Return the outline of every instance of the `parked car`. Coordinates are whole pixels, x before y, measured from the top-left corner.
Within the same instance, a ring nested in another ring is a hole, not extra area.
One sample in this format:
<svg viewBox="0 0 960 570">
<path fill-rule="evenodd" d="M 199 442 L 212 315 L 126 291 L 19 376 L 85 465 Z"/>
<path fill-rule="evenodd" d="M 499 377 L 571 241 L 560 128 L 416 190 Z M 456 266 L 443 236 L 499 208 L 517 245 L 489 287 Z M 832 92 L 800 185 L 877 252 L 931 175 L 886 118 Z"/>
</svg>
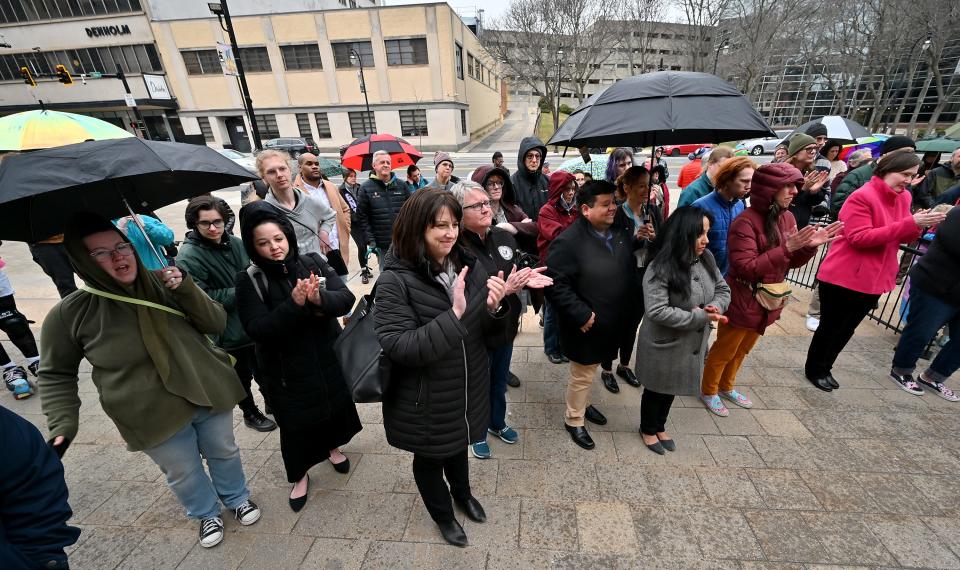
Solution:
<svg viewBox="0 0 960 570">
<path fill-rule="evenodd" d="M 712 148 L 714 145 L 707 143 L 701 144 L 691 144 L 669 145 L 663 145 L 665 155 L 670 156 L 677 157 L 697 152 L 702 148 Z"/>
<path fill-rule="evenodd" d="M 258 175 L 255 158 L 252 154 L 239 152 L 233 149 L 216 149 L 220 154 L 228 158 L 248 171 L 253 174 Z"/>
<path fill-rule="evenodd" d="M 300 155 L 307 152 L 317 154 L 319 150 L 315 142 L 309 138 L 278 138 L 265 141 L 262 150 L 279 150 L 288 152 L 294 159 L 299 158 Z"/>
<path fill-rule="evenodd" d="M 792 131 L 790 130 L 776 130 L 777 137 L 767 137 L 744 140 L 737 144 L 736 150 L 747 150 L 751 155 L 758 156 L 762 154 L 773 154 L 777 145 L 781 143 Z"/>
</svg>

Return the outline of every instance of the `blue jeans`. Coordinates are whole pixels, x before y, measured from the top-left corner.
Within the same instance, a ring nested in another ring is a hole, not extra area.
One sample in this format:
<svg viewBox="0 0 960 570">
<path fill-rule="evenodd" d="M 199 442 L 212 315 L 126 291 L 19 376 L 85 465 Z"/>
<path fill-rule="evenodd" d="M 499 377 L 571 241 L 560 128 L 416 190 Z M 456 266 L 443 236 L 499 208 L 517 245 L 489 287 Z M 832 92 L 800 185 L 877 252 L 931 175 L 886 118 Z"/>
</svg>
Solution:
<svg viewBox="0 0 960 570">
<path fill-rule="evenodd" d="M 506 403 L 505 393 L 506 394 L 508 374 L 513 351 L 513 342 L 497 349 L 488 351 L 490 370 L 490 392 L 491 410 L 490 429 L 498 431 L 505 427 Z"/>
<path fill-rule="evenodd" d="M 206 408 L 198 408 L 191 421 L 166 441 L 144 451 L 162 470 L 169 486 L 185 509 L 189 518 L 200 519 L 219 516 L 221 502 L 229 509 L 235 509 L 250 497 L 242 467 L 239 449 L 234 440 L 232 411 L 213 414 Z M 203 457 L 207 462 L 210 473 L 209 478 L 203 467 Z"/>
<path fill-rule="evenodd" d="M 549 355 L 560 355 L 561 353 L 559 334 L 559 324 L 557 318 L 556 311 L 549 302 L 545 302 L 543 310 L 544 312 L 544 326 L 543 330 L 544 346 L 545 353 Z"/>
<path fill-rule="evenodd" d="M 927 344 L 945 324 L 949 326 L 950 341 L 939 352 L 926 372 L 926 380 L 942 383 L 960 367 L 960 307 L 947 304 L 915 287 L 911 287 L 909 300 L 907 322 L 897 346 L 893 360 L 893 372 L 900 374 L 912 374 L 915 369 L 917 361 Z"/>
</svg>

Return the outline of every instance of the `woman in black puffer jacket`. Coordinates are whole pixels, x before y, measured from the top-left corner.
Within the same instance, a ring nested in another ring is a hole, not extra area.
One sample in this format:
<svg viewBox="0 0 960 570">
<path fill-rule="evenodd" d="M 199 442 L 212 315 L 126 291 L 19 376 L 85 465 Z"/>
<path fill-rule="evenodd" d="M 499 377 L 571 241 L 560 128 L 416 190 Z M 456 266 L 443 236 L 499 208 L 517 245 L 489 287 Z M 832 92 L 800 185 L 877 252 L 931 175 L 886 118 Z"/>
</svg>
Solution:
<svg viewBox="0 0 960 570">
<path fill-rule="evenodd" d="M 317 254 L 299 255 L 293 226 L 283 213 L 265 202 L 256 202 L 244 207 L 240 213 L 243 243 L 255 269 L 252 275 L 244 270 L 236 276 L 236 303 L 241 322 L 248 336 L 255 341 L 259 372 L 257 380 L 264 387 L 280 431 L 281 453 L 289 482 L 294 484 L 289 501 L 293 511 L 298 511 L 306 504 L 309 482 L 307 470 L 329 458 L 336 472 L 348 473 L 349 461 L 338 449 L 363 429 L 332 346 L 342 330 L 336 319 L 351 310 L 355 298 L 333 269 Z M 322 287 L 318 277 L 326 278 Z"/>
<path fill-rule="evenodd" d="M 467 537 L 454 516 L 450 495 L 472 521 L 485 522 L 484 510 L 470 492 L 467 453 L 468 445 L 484 439 L 490 418 L 489 370 L 485 337 L 504 333 L 507 309 L 502 302 L 506 283 L 498 277 L 490 277 L 476 258 L 457 245 L 462 208 L 450 192 L 424 188 L 411 196 L 401 208 L 394 226 L 391 248 L 384 257 L 384 271 L 376 286 L 375 327 L 381 346 L 393 363 L 390 387 L 383 400 L 384 425 L 388 442 L 395 447 L 414 453 L 413 474 L 424 503 L 448 543 L 466 547 Z"/>
</svg>

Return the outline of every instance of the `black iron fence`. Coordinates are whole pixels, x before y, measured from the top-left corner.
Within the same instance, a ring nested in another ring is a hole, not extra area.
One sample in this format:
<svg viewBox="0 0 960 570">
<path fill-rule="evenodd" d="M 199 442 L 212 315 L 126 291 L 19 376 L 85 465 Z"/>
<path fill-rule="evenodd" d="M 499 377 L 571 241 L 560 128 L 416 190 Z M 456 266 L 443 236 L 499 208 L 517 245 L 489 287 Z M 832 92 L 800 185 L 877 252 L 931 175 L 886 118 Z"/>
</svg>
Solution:
<svg viewBox="0 0 960 570">
<path fill-rule="evenodd" d="M 898 275 L 898 283 L 894 290 L 881 296 L 875 309 L 868 314 L 868 318 L 898 334 L 902 331 L 909 302 L 909 298 L 904 302 L 905 287 L 909 280 Z M 803 267 L 792 269 L 787 273 L 786 280 L 795 285 L 813 290 L 816 284 L 816 278 L 819 267 L 828 252 L 828 247 L 822 247 L 814 258 Z M 917 247 L 907 246 L 901 246 L 902 255 L 900 264 L 901 274 L 905 273 L 924 252 L 929 241 L 921 239 Z"/>
</svg>

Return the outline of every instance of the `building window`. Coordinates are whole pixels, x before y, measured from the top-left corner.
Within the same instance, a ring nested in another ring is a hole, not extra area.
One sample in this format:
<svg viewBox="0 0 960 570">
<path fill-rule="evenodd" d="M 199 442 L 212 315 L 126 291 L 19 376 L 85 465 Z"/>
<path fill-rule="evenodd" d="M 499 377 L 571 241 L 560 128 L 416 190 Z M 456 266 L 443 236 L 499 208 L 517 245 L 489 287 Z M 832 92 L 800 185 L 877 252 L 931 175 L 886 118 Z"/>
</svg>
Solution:
<svg viewBox="0 0 960 570">
<path fill-rule="evenodd" d="M 467 57 L 468 61 L 468 73 L 470 77 L 474 77 L 475 73 L 475 59 L 472 55 L 468 53 Z"/>
<path fill-rule="evenodd" d="M 415 38 L 413 39 L 393 39 L 384 41 L 388 65 L 423 65 L 428 64 L 428 59 L 427 46 L 425 38 Z"/>
<path fill-rule="evenodd" d="M 351 60 L 351 50 L 356 52 L 360 57 L 360 63 L 365 67 L 374 67 L 374 62 L 371 42 L 366 41 L 360 42 L 346 42 L 332 43 L 334 54 L 336 68 L 351 68 L 356 66 Z"/>
<path fill-rule="evenodd" d="M 127 74 L 137 74 L 145 72 L 162 72 L 163 68 L 155 46 L 151 44 L 139 44 L 134 45 L 8 54 L 0 55 L 0 80 L 20 80 L 19 68 L 23 66 L 29 67 L 35 74 L 51 75 L 57 64 L 63 64 L 74 74 L 99 72 L 104 73 L 115 73 L 118 64 Z"/>
<path fill-rule="evenodd" d="M 198 117 L 198 121 L 201 132 L 206 142 L 211 143 L 215 142 L 212 129 L 208 117 Z"/>
<path fill-rule="evenodd" d="M 467 135 L 467 114 L 466 110 L 461 109 L 460 111 L 461 125 L 461 129 L 462 135 Z"/>
<path fill-rule="evenodd" d="M 364 111 L 348 112 L 352 136 L 355 138 L 369 134 L 373 134 L 377 132 L 374 114 L 373 112 L 368 113 Z"/>
<path fill-rule="evenodd" d="M 305 113 L 297 113 L 296 118 L 300 137 L 308 137 L 312 138 L 312 134 L 309 119 L 309 115 Z"/>
<path fill-rule="evenodd" d="M 427 136 L 428 132 L 426 116 L 426 111 L 422 109 L 415 110 L 399 110 L 402 136 Z"/>
<path fill-rule="evenodd" d="M 139 0 L 5 0 L 0 2 L 0 23 L 11 23 L 73 18 L 78 17 L 137 12 L 142 10 Z"/>
<path fill-rule="evenodd" d="M 327 139 L 332 138 L 328 117 L 326 113 L 315 113 L 314 115 L 317 127 L 317 139 Z"/>
<path fill-rule="evenodd" d="M 463 66 L 463 50 L 460 44 L 455 43 L 455 63 L 456 75 L 458 79 L 464 79 Z"/>
<path fill-rule="evenodd" d="M 280 136 L 275 115 L 255 115 L 256 122 L 260 137 L 262 142 L 269 139 L 278 138 Z"/>
<path fill-rule="evenodd" d="M 198 75 L 221 74 L 222 70 L 219 57 L 217 50 L 181 50 L 181 55 L 183 59 L 188 75 Z"/>
<path fill-rule="evenodd" d="M 322 65 L 320 53 L 318 45 L 314 43 L 309 44 L 285 45 L 280 47 L 285 69 L 288 70 L 322 70 Z"/>
<path fill-rule="evenodd" d="M 245 72 L 271 72 L 271 67 L 269 57 L 266 47 L 240 47 L 239 53 Z"/>
</svg>

